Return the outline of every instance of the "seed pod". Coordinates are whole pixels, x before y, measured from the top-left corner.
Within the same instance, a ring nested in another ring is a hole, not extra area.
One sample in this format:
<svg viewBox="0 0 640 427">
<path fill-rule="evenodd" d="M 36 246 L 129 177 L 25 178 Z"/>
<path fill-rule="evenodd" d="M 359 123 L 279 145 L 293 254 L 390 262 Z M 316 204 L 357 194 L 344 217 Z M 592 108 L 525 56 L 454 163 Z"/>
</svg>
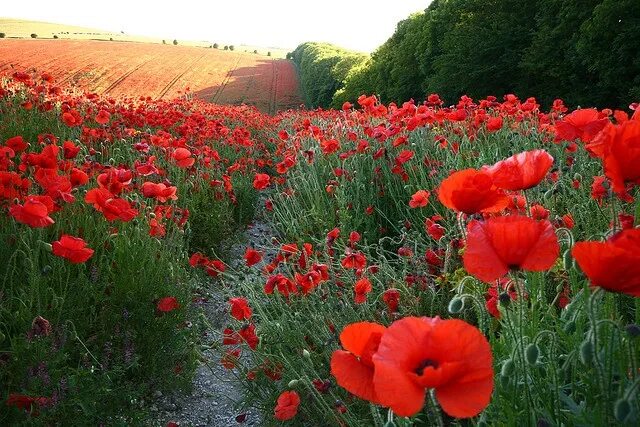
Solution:
<svg viewBox="0 0 640 427">
<path fill-rule="evenodd" d="M 306 359 L 310 359 L 311 356 L 309 351 L 305 349 L 303 349 L 302 353 L 303 357 L 308 358 Z"/>
<path fill-rule="evenodd" d="M 540 351 L 538 346 L 534 343 L 530 343 L 527 347 L 525 351 L 525 358 L 528 364 L 532 365 L 536 365 L 539 355 Z"/>
<path fill-rule="evenodd" d="M 464 308 L 464 301 L 463 299 L 456 296 L 456 297 L 452 298 L 448 306 L 448 311 L 452 314 L 456 314 L 461 312 Z"/>
<path fill-rule="evenodd" d="M 583 364 L 590 365 L 593 359 L 594 351 L 594 347 L 592 342 L 587 338 L 580 346 L 580 358 Z"/>
<path fill-rule="evenodd" d="M 512 375 L 515 369 L 515 365 L 512 359 L 507 359 L 502 366 L 501 371 L 501 376 L 508 377 Z"/>
<path fill-rule="evenodd" d="M 631 411 L 631 405 L 628 400 L 622 398 L 617 400 L 614 406 L 614 414 L 617 420 L 623 423 L 629 415 Z"/>
</svg>

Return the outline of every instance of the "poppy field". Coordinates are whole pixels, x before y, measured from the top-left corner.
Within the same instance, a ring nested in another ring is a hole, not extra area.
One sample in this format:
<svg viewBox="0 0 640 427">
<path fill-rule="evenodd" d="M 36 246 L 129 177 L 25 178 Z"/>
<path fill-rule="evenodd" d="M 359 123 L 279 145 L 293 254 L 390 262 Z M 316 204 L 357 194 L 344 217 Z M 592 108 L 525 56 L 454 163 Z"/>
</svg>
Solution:
<svg viewBox="0 0 640 427">
<path fill-rule="evenodd" d="M 46 71 L 60 84 L 91 92 L 116 98 L 125 97 L 160 99 L 171 99 L 187 94 L 218 104 L 252 105 L 266 113 L 273 114 L 277 111 L 297 107 L 302 103 L 297 87 L 297 77 L 293 65 L 288 61 L 249 53 L 190 46 L 179 46 L 145 43 L 86 40 L 44 40 L 4 39 L 0 45 L 0 74 L 31 69 Z"/>
<path fill-rule="evenodd" d="M 162 99 L 121 98 L 68 91 L 50 74 L 15 72 L 4 78 L 0 92 L 0 385 L 0 425 L 149 425 L 146 403 L 153 391 L 187 388 L 198 363 L 220 364 L 233 373 L 245 392 L 235 420 L 241 425 L 246 408 L 258 408 L 264 425 L 410 426 L 416 425 L 637 425 L 640 420 L 640 193 L 640 108 L 632 103 L 627 110 L 569 109 L 558 99 L 547 112 L 534 100 L 510 95 L 475 100 L 464 96 L 450 106 L 433 93 L 423 101 L 384 105 L 374 96 L 364 96 L 338 110 L 285 110 L 272 117 L 249 106 L 223 106 L 188 98 Z M 267 221 L 275 231 L 268 245 L 246 245 L 241 262 L 229 258 L 228 237 L 258 221 Z M 218 340 L 211 342 L 200 308 L 206 289 L 220 295 L 229 313 Z"/>
</svg>

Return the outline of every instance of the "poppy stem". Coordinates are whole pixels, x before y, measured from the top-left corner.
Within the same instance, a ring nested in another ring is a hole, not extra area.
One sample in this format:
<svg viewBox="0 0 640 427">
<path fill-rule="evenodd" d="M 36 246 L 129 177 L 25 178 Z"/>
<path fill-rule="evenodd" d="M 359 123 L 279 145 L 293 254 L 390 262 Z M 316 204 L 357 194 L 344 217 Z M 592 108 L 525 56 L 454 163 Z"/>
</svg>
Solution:
<svg viewBox="0 0 640 427">
<path fill-rule="evenodd" d="M 440 427 L 444 427 L 444 423 L 442 413 L 438 403 L 435 396 L 435 389 L 431 389 L 428 393 L 427 405 L 428 405 L 430 415 L 432 412 L 435 416 L 435 424 L 431 424 Z"/>
</svg>

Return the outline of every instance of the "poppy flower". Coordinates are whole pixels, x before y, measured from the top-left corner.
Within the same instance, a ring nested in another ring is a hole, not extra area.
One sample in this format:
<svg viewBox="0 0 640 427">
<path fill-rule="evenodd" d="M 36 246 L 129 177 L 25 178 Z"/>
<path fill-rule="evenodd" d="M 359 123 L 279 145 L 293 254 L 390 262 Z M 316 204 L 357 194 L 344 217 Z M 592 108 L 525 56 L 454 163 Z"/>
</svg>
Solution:
<svg viewBox="0 0 640 427">
<path fill-rule="evenodd" d="M 81 116 L 79 112 L 75 110 L 69 110 L 71 111 L 64 112 L 62 115 L 62 120 L 67 126 L 72 127 L 76 127 L 82 124 L 83 122 L 82 116 Z"/>
<path fill-rule="evenodd" d="M 534 187 L 540 183 L 544 178 L 552 165 L 554 160 L 552 156 L 544 150 L 539 149 L 520 153 L 498 162 L 492 166 L 483 168 L 483 170 L 489 173 L 493 180 L 494 185 L 500 188 L 513 191 L 524 190 Z"/>
<path fill-rule="evenodd" d="M 487 213 L 499 212 L 506 208 L 509 202 L 508 198 L 503 192 L 494 185 L 493 180 L 490 174 L 486 172 L 473 169 L 466 169 L 461 171 L 455 172 L 442 181 L 438 189 L 438 196 L 441 203 L 448 208 L 468 214 L 472 214 L 480 212 Z"/>
<path fill-rule="evenodd" d="M 22 136 L 15 136 L 6 140 L 5 145 L 10 148 L 16 153 L 18 153 L 27 149 L 28 145 L 26 141 L 24 140 Z"/>
<path fill-rule="evenodd" d="M 528 217 L 515 215 L 490 218 L 484 221 L 471 221 L 467 228 L 467 239 L 463 262 L 465 268 L 471 275 L 485 282 L 491 282 L 504 276 L 511 270 L 516 269 L 531 271 L 545 271 L 552 267 L 559 255 L 559 244 L 552 225 L 548 220 L 537 221 Z"/>
<path fill-rule="evenodd" d="M 85 196 L 85 202 L 92 205 L 97 210 L 102 213 L 107 221 L 111 222 L 119 219 L 125 222 L 130 221 L 138 215 L 138 211 L 131 206 L 129 202 L 123 199 L 117 198 L 104 188 L 96 188 L 88 191 Z"/>
<path fill-rule="evenodd" d="M 625 194 L 625 184 L 629 182 L 640 186 L 640 169 L 638 166 L 640 163 L 640 118 L 625 122 L 620 125 L 614 125 L 609 123 L 599 135 L 594 139 L 593 144 L 586 146 L 593 152 L 603 160 L 605 174 L 611 181 L 613 189 L 617 194 Z"/>
<path fill-rule="evenodd" d="M 245 251 L 244 257 L 247 266 L 250 267 L 258 263 L 262 260 L 262 254 L 254 249 L 250 248 L 247 248 L 246 253 Z"/>
<path fill-rule="evenodd" d="M 156 305 L 157 310 L 164 313 L 173 311 L 174 310 L 180 308 L 180 305 L 175 297 L 162 297 L 157 303 L 157 307 Z"/>
<path fill-rule="evenodd" d="M 340 335 L 340 342 L 344 350 L 336 350 L 332 355 L 330 365 L 332 374 L 340 386 L 356 396 L 374 403 L 378 401 L 373 382 L 374 368 L 372 358 L 378 349 L 379 343 L 386 328 L 380 324 L 369 322 L 360 322 L 351 324 L 345 327 Z"/>
<path fill-rule="evenodd" d="M 269 295 L 273 293 L 276 288 L 280 294 L 287 298 L 291 293 L 297 293 L 297 286 L 293 281 L 282 274 L 277 274 L 273 276 L 270 276 L 265 285 L 264 290 L 265 294 Z"/>
<path fill-rule="evenodd" d="M 386 305 L 390 313 L 394 313 L 398 311 L 398 308 L 400 300 L 400 291 L 397 289 L 391 288 L 393 289 L 388 289 L 383 292 L 382 297 L 383 301 Z"/>
<path fill-rule="evenodd" d="M 344 268 L 349 269 L 362 269 L 366 267 L 367 261 L 365 256 L 360 252 L 349 252 L 343 259 L 341 263 Z"/>
<path fill-rule="evenodd" d="M 5 405 L 9 406 L 13 406 L 17 408 L 25 411 L 33 414 L 31 415 L 37 416 L 38 412 L 36 408 L 39 406 L 47 406 L 51 402 L 51 398 L 41 397 L 33 397 L 25 395 L 14 393 L 10 393 Z"/>
<path fill-rule="evenodd" d="M 595 108 L 589 109 L 582 109 L 574 111 L 566 116 L 560 121 L 555 123 L 556 137 L 556 141 L 573 141 L 580 138 L 583 142 L 589 142 L 609 123 L 609 119 L 602 116 Z"/>
<path fill-rule="evenodd" d="M 278 397 L 276 406 L 274 410 L 274 414 L 275 418 L 281 421 L 286 421 L 291 419 L 295 417 L 297 413 L 300 402 L 300 398 L 297 392 L 293 391 L 285 391 Z"/>
<path fill-rule="evenodd" d="M 110 113 L 103 109 L 101 109 L 96 116 L 95 119 L 96 122 L 101 125 L 104 125 L 108 123 L 111 117 Z"/>
<path fill-rule="evenodd" d="M 495 132 L 501 129 L 503 125 L 503 118 L 500 116 L 496 117 L 491 117 L 487 120 L 486 127 L 488 132 Z"/>
<path fill-rule="evenodd" d="M 368 278 L 362 278 L 355 282 L 354 289 L 354 296 L 355 296 L 354 300 L 356 304 L 361 304 L 366 302 L 367 296 L 372 290 L 372 284 Z"/>
<path fill-rule="evenodd" d="M 48 214 L 53 211 L 54 207 L 53 200 L 48 196 L 28 196 L 23 205 L 17 204 L 10 207 L 9 210 L 10 215 L 17 221 L 33 228 L 44 228 L 54 223 L 53 219 Z"/>
<path fill-rule="evenodd" d="M 177 194 L 176 196 L 177 188 L 174 186 L 167 186 L 163 183 L 159 183 L 145 182 L 142 187 L 142 192 L 144 197 L 150 198 L 154 198 L 163 204 L 169 200 L 177 200 Z"/>
<path fill-rule="evenodd" d="M 231 306 L 231 314 L 235 319 L 240 320 L 246 320 L 250 319 L 252 315 L 252 311 L 248 304 L 247 298 L 237 297 L 229 299 L 229 303 Z"/>
<path fill-rule="evenodd" d="M 430 195 L 430 192 L 426 190 L 419 190 L 413 194 L 409 202 L 409 206 L 412 208 L 424 207 L 427 206 Z"/>
<path fill-rule="evenodd" d="M 88 248 L 86 243 L 83 239 L 67 235 L 62 235 L 60 239 L 52 243 L 52 251 L 54 255 L 67 259 L 72 263 L 77 264 L 86 262 L 90 258 L 91 258 L 94 252 L 91 248 Z"/>
<path fill-rule="evenodd" d="M 640 298 L 640 229 L 628 229 L 620 232 L 605 242 L 589 241 L 575 243 L 571 253 L 582 270 L 594 286 L 599 286 L 609 291 L 623 293 Z"/>
<path fill-rule="evenodd" d="M 188 149 L 180 147 L 176 149 L 172 154 L 172 158 L 175 160 L 177 165 L 181 168 L 187 168 L 191 166 L 195 163 L 195 158 L 191 157 L 191 153 Z"/>
<path fill-rule="evenodd" d="M 73 159 L 77 156 L 80 151 L 80 147 L 76 146 L 72 141 L 63 141 L 63 152 L 65 159 Z"/>
<path fill-rule="evenodd" d="M 373 355 L 374 371 L 373 383 L 377 397 L 382 405 L 389 407 L 399 416 L 411 416 L 417 414 L 424 405 L 426 389 L 435 389 L 435 396 L 445 413 L 456 418 L 476 417 L 489 403 L 494 386 L 491 348 L 487 340 L 477 328 L 459 319 L 443 320 L 439 318 L 415 317 L 406 317 L 395 322 L 389 326 L 382 336 L 377 352 Z"/>
<path fill-rule="evenodd" d="M 243 339 L 252 350 L 256 349 L 259 343 L 259 339 L 255 331 L 255 324 L 249 324 L 238 331 L 239 336 Z"/>
<path fill-rule="evenodd" d="M 255 175 L 253 182 L 253 187 L 257 190 L 261 190 L 267 188 L 270 184 L 270 176 L 267 174 L 259 173 Z"/>
</svg>

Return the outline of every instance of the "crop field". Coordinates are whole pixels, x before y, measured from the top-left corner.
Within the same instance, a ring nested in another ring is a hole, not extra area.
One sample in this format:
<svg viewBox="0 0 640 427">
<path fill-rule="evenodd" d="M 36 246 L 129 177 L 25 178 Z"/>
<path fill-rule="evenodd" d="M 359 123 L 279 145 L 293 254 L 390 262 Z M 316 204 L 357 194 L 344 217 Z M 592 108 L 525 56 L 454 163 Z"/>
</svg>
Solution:
<svg viewBox="0 0 640 427">
<path fill-rule="evenodd" d="M 295 69 L 290 61 L 242 52 L 187 46 L 178 46 L 143 43 L 84 40 L 24 40 L 2 39 L 0 43 L 0 74 L 9 74 L 14 70 L 46 70 L 60 85 L 71 85 L 75 88 L 113 97 L 150 97 L 154 99 L 170 99 L 184 94 L 187 88 L 199 98 L 216 103 L 236 105 L 243 104 L 252 105 L 267 113 L 298 107 L 302 102 L 298 90 Z"/>
</svg>

